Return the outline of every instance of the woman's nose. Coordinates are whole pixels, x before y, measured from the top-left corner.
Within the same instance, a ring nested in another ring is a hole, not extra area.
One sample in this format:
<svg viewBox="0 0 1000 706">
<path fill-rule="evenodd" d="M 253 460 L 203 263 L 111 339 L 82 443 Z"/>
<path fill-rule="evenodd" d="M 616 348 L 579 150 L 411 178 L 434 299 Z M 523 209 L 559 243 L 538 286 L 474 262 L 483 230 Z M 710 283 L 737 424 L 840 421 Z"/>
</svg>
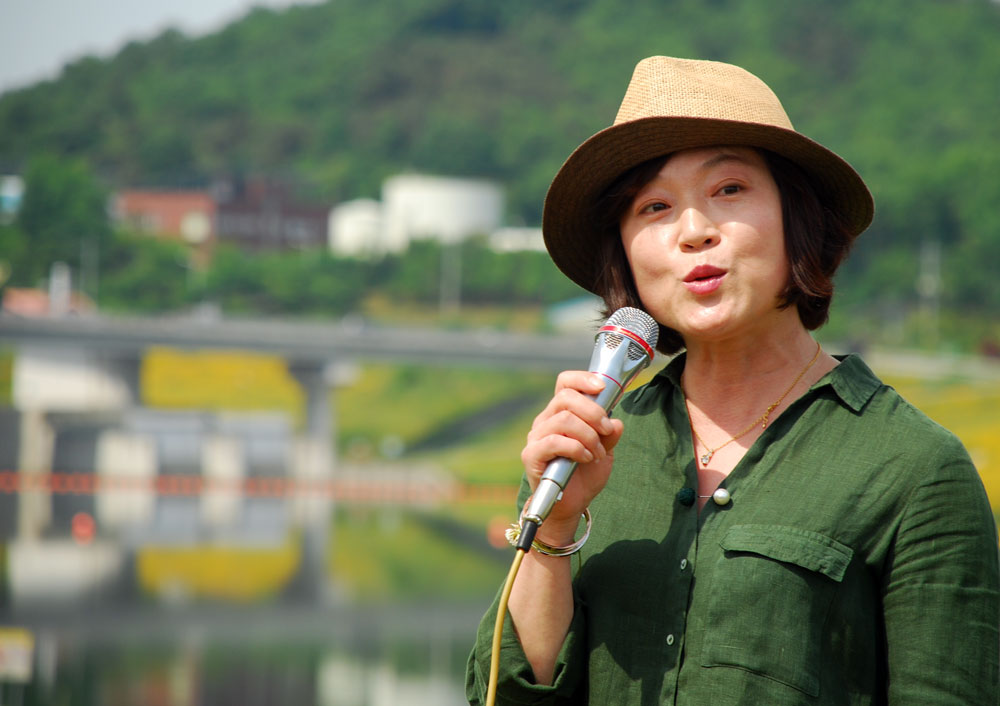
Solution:
<svg viewBox="0 0 1000 706">
<path fill-rule="evenodd" d="M 713 221 L 698 208 L 688 207 L 681 215 L 679 223 L 680 228 L 679 239 L 679 246 L 685 250 L 693 251 L 714 245 L 720 239 L 720 233 Z"/>
</svg>

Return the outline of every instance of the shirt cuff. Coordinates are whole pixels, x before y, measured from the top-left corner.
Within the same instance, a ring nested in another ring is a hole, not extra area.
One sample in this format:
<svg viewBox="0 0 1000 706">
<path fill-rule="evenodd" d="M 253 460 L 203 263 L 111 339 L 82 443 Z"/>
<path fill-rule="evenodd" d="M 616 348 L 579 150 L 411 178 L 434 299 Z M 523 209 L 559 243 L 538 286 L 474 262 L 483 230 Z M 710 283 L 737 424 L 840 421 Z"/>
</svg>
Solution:
<svg viewBox="0 0 1000 706">
<path fill-rule="evenodd" d="M 582 632 L 584 624 L 581 607 L 577 603 L 568 633 L 556 661 L 552 686 L 535 684 L 533 671 L 514 629 L 510 614 L 504 618 L 497 692 L 497 704 L 516 706 L 552 706 L 570 702 L 577 688 L 582 670 Z M 480 623 L 475 646 L 469 660 L 466 689 L 470 705 L 485 703 L 489 679 L 493 632 L 496 619 L 497 603 L 495 602 Z"/>
</svg>

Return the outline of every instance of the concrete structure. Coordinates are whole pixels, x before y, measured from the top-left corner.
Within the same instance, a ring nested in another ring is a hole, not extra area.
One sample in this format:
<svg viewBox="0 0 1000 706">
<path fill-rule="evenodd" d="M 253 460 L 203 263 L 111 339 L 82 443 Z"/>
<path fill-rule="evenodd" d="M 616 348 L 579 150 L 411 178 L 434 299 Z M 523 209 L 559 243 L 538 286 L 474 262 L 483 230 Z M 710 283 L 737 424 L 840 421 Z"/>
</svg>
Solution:
<svg viewBox="0 0 1000 706">
<path fill-rule="evenodd" d="M 541 228 L 515 227 L 505 227 L 492 232 L 487 239 L 491 249 L 496 252 L 508 252 L 531 251 L 542 252 L 546 251 Z"/>
<path fill-rule="evenodd" d="M 108 542 L 96 542 L 83 547 L 68 538 L 43 543 L 19 540 L 8 544 L 8 585 L 13 601 L 17 606 L 27 597 L 30 603 L 66 602 L 90 599 L 106 590 L 122 571 L 125 557 L 117 547 Z"/>
<path fill-rule="evenodd" d="M 127 371 L 128 364 L 122 359 L 93 351 L 43 346 L 25 346 L 18 351 L 12 374 L 12 399 L 14 407 L 21 410 L 43 410 L 47 412 L 86 412 L 118 410 L 137 403 L 136 396 L 138 360 L 131 363 L 134 370 Z"/>
<path fill-rule="evenodd" d="M 337 255 L 374 256 L 403 252 L 414 239 L 435 239 L 447 243 L 457 243 L 473 235 L 488 235 L 500 226 L 504 204 L 503 189 L 489 181 L 413 174 L 405 174 L 389 178 L 383 183 L 381 203 L 370 199 L 361 199 L 340 204 L 331 211 L 329 221 L 329 248 Z M 507 248 L 513 243 L 509 236 L 500 236 L 507 239 Z"/>
<path fill-rule="evenodd" d="M 382 208 L 380 202 L 370 199 L 358 199 L 338 205 L 330 211 L 328 230 L 328 244 L 331 252 L 336 255 L 363 256 L 379 255 L 384 253 Z"/>
<path fill-rule="evenodd" d="M 439 177 L 415 174 L 394 176 L 384 182 L 382 192 L 384 224 L 384 249 L 388 252 L 398 252 L 404 250 L 412 239 L 435 238 L 445 243 L 455 243 L 473 235 L 487 235 L 500 227 L 504 206 L 503 190 L 497 185 L 488 181 Z"/>
<path fill-rule="evenodd" d="M 354 319 L 328 323 L 267 320 L 203 320 L 187 317 L 99 317 L 27 318 L 0 315 L 0 344 L 17 347 L 74 348 L 110 356 L 130 357 L 135 360 L 150 346 L 165 346 L 189 350 L 208 349 L 232 349 L 267 352 L 284 356 L 296 368 L 315 366 L 326 373 L 328 364 L 340 362 L 388 360 L 437 365 L 481 365 L 561 371 L 586 362 L 593 346 L 594 330 L 576 332 L 572 335 L 550 336 L 494 331 L 467 331 L 369 326 Z"/>
</svg>

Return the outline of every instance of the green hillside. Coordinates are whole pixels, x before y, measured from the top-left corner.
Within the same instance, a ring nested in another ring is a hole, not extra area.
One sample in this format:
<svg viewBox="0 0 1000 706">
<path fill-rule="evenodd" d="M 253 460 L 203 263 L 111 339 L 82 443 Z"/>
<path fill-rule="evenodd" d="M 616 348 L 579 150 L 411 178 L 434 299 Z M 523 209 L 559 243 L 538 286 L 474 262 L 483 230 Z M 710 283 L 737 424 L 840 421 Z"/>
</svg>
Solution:
<svg viewBox="0 0 1000 706">
<path fill-rule="evenodd" d="M 215 34 L 194 39 L 171 30 L 148 42 L 130 44 L 109 60 L 89 58 L 68 65 L 58 79 L 0 95 L 0 170 L 17 172 L 41 152 L 84 159 L 110 185 L 198 186 L 217 176 L 267 172 L 296 182 L 303 193 L 330 202 L 377 194 L 382 178 L 403 169 L 497 178 L 508 188 L 510 223 L 537 224 L 545 189 L 562 160 L 584 138 L 610 122 L 636 59 L 656 53 L 734 61 L 762 76 L 778 91 L 798 129 L 834 148 L 857 166 L 877 195 L 876 221 L 843 274 L 845 305 L 889 311 L 915 299 L 920 245 L 931 240 L 943 247 L 944 305 L 985 314 L 1000 304 L 1000 294 L 985 263 L 1000 261 L 1000 108 L 1000 4 L 986 0 L 811 0 L 641 0 L 626 5 L 610 0 L 487 3 L 470 0 L 335 0 L 281 11 L 258 9 Z"/>
</svg>

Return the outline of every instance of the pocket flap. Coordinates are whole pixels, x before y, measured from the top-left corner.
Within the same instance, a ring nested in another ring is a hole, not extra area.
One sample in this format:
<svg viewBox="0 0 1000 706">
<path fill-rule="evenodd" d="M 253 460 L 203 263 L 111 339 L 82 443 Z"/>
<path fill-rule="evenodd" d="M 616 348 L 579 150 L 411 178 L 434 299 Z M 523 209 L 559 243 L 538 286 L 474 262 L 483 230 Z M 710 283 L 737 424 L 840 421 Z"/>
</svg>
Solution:
<svg viewBox="0 0 1000 706">
<path fill-rule="evenodd" d="M 786 526 L 766 525 L 735 525 L 729 529 L 720 543 L 725 551 L 753 553 L 782 562 L 795 564 L 805 569 L 821 573 L 838 582 L 842 580 L 853 555 L 853 549 L 829 537 L 818 533 Z"/>
</svg>

